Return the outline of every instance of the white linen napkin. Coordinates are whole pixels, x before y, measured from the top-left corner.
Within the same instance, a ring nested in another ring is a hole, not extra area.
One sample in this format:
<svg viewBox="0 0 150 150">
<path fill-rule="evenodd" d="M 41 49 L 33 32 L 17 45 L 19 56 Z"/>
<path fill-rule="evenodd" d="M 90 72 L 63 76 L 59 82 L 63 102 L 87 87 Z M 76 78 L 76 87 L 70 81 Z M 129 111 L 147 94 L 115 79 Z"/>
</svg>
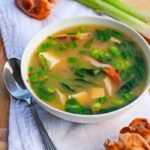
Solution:
<svg viewBox="0 0 150 150">
<path fill-rule="evenodd" d="M 43 123 L 49 135 L 52 139 L 59 150 L 104 150 L 103 144 L 105 139 L 109 138 L 114 139 L 118 136 L 119 131 L 121 127 L 127 125 L 130 121 L 136 117 L 145 117 L 150 118 L 150 98 L 147 93 L 143 99 L 143 100 L 126 112 L 115 118 L 96 124 L 79 124 L 65 121 L 54 116 L 50 114 L 38 106 L 37 107 L 38 112 Z M 92 10 L 85 7 L 72 0 L 58 0 L 58 2 L 55 6 L 52 15 L 48 19 L 41 21 L 36 20 L 31 18 L 27 16 L 15 7 L 14 0 L 0 0 L 0 29 L 5 46 L 6 52 L 8 58 L 14 57 L 21 58 L 23 50 L 26 45 L 33 36 L 40 30 L 47 25 L 53 22 L 64 18 L 68 18 L 76 16 L 87 16 L 96 15 Z M 9 127 L 9 150 L 44 150 L 43 144 L 35 122 L 31 115 L 30 109 L 28 107 L 26 103 L 18 101 L 15 99 L 11 98 L 10 112 Z"/>
</svg>

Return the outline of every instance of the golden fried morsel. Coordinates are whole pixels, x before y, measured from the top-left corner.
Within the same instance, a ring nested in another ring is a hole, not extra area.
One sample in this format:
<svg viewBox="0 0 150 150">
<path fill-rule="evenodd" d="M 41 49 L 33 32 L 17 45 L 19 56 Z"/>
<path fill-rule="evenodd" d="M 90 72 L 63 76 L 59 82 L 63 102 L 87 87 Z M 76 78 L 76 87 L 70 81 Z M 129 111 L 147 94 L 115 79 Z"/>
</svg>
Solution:
<svg viewBox="0 0 150 150">
<path fill-rule="evenodd" d="M 55 0 L 16 0 L 16 5 L 25 13 L 31 17 L 38 19 L 44 19 L 48 17 L 52 10 L 52 8 L 54 4 L 57 1 Z"/>
<path fill-rule="evenodd" d="M 106 149 L 107 150 L 150 150 L 150 124 L 146 119 L 142 118 L 138 118 L 134 120 L 129 124 L 129 126 L 122 128 L 120 132 L 119 139 L 117 142 L 110 142 L 110 140 L 106 140 L 106 141 L 104 145 Z"/>
</svg>

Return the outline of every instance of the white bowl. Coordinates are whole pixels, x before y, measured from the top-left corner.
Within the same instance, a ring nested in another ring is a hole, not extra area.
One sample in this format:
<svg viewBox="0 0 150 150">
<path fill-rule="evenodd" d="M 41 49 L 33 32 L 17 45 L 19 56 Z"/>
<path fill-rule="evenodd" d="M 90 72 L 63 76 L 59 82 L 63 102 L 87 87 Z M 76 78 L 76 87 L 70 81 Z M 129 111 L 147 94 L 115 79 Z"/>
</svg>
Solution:
<svg viewBox="0 0 150 150">
<path fill-rule="evenodd" d="M 140 100 L 142 100 L 143 95 L 144 95 L 148 88 L 150 79 L 150 58 L 149 60 L 150 55 L 150 51 L 149 47 L 147 43 L 142 36 L 129 26 L 114 20 L 102 17 L 81 17 L 77 18 L 73 18 L 60 21 L 52 24 L 41 30 L 28 44 L 25 49 L 22 57 L 21 66 L 21 72 L 23 80 L 26 86 L 36 100 L 37 103 L 46 110 L 52 114 L 63 119 L 74 122 L 85 123 L 94 123 L 99 122 L 106 119 L 112 118 L 123 112 L 128 109 L 135 104 Z M 83 24 L 90 24 L 103 25 L 109 28 L 111 28 L 121 32 L 122 33 L 129 36 L 133 41 L 137 43 L 143 52 L 147 61 L 148 67 L 148 78 L 146 86 L 144 91 L 138 98 L 128 105 L 115 111 L 103 114 L 93 115 L 82 115 L 70 113 L 63 111 L 57 109 L 47 104 L 36 96 L 32 89 L 27 81 L 28 77 L 28 67 L 29 61 L 33 52 L 46 37 L 53 34 L 54 33 L 65 28 L 71 27 L 72 26 L 81 25 Z"/>
</svg>

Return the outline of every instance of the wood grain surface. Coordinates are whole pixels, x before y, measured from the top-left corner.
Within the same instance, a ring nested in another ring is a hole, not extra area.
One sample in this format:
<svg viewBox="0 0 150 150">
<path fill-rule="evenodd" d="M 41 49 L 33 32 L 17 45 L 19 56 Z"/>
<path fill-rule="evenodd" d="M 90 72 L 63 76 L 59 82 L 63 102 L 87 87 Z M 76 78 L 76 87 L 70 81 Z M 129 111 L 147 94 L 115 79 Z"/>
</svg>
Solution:
<svg viewBox="0 0 150 150">
<path fill-rule="evenodd" d="M 9 110 L 9 95 L 5 87 L 3 80 L 3 75 L 2 73 L 4 64 L 6 60 L 6 57 L 3 44 L 1 37 L 0 39 L 0 150 L 7 150 L 7 141 L 8 129 L 7 131 L 8 126 Z"/>
</svg>

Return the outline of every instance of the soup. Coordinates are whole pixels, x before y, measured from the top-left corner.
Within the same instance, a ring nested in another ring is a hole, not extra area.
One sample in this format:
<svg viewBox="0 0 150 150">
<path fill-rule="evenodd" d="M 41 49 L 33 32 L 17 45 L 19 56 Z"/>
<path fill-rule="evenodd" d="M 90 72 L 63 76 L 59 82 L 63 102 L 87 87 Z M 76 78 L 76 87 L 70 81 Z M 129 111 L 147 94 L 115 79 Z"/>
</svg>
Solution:
<svg viewBox="0 0 150 150">
<path fill-rule="evenodd" d="M 37 48 L 32 55 L 29 63 L 28 80 L 32 89 L 38 97 L 46 103 L 58 109 L 72 113 L 89 115 L 92 114 L 98 114 L 110 112 L 120 108 L 130 103 L 139 96 L 142 92 L 146 83 L 147 76 L 145 59 L 143 54 L 138 46 L 127 36 L 114 30 L 102 26 L 94 25 L 82 25 L 80 26 L 70 27 L 54 34 L 46 38 Z"/>
</svg>

